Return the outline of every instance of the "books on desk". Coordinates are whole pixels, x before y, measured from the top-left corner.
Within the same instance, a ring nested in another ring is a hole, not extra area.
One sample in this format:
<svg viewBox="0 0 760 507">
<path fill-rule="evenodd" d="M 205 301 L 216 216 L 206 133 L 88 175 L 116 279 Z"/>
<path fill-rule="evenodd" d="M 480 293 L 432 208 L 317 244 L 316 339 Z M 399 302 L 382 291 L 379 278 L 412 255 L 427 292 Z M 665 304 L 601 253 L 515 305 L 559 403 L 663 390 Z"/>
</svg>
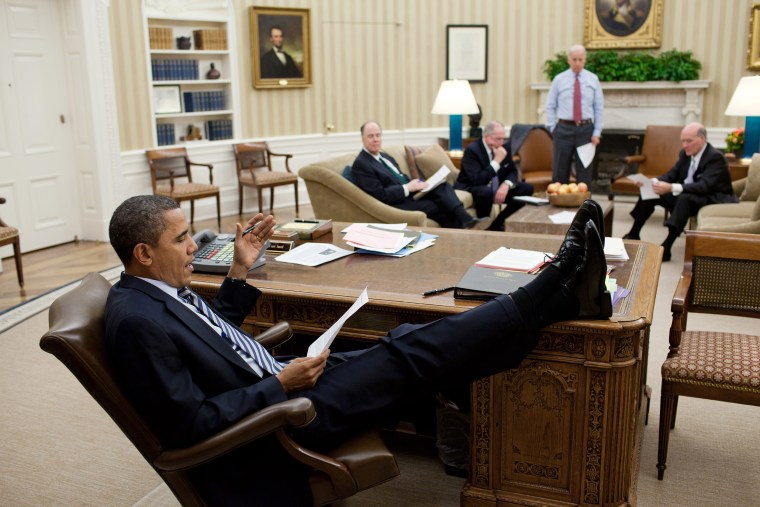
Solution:
<svg viewBox="0 0 760 507">
<path fill-rule="evenodd" d="M 518 249 L 514 248 L 500 247 L 487 255 L 482 259 L 475 263 L 476 266 L 498 269 L 528 272 L 533 272 L 541 267 L 552 258 L 552 255 L 537 251 Z"/>
<path fill-rule="evenodd" d="M 332 220 L 308 219 L 296 219 L 294 220 L 277 226 L 275 231 L 292 232 L 296 232 L 300 240 L 312 240 L 320 237 L 332 231 Z"/>
<path fill-rule="evenodd" d="M 520 272 L 495 269 L 475 265 L 470 267 L 454 288 L 454 299 L 486 300 L 502 294 L 508 294 L 512 292 L 533 280 L 536 275 Z"/>
</svg>

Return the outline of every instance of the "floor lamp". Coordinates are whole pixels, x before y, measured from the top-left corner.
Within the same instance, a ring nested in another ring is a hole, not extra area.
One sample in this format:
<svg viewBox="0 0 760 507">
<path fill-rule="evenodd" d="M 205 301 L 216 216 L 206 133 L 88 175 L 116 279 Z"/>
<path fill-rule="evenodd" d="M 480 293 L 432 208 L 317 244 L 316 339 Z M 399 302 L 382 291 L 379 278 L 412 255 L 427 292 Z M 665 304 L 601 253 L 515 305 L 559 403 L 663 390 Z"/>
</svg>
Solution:
<svg viewBox="0 0 760 507">
<path fill-rule="evenodd" d="M 754 153 L 760 151 L 760 76 L 747 76 L 741 78 L 727 107 L 724 115 L 731 116 L 745 116 L 745 131 L 744 154 L 744 158 L 751 158 Z"/>
<path fill-rule="evenodd" d="M 462 150 L 462 114 L 475 114 L 479 112 L 479 108 L 472 91 L 468 80 L 444 80 L 441 84 L 431 112 L 433 114 L 449 115 L 450 120 L 449 149 L 450 152 Z"/>
</svg>

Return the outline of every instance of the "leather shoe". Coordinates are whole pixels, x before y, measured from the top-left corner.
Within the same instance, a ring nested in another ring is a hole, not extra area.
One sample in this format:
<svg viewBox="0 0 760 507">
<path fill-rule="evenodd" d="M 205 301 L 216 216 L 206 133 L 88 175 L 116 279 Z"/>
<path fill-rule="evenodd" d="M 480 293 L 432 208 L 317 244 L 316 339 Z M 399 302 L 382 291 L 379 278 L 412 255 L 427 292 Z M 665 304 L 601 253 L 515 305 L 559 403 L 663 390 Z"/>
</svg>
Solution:
<svg viewBox="0 0 760 507">
<path fill-rule="evenodd" d="M 601 241 L 603 247 L 605 243 L 604 226 L 604 214 L 602 209 L 600 205 L 596 201 L 591 199 L 587 199 L 582 203 L 581 207 L 586 207 L 592 215 L 591 218 L 593 220 L 598 232 L 599 232 Z"/>
<path fill-rule="evenodd" d="M 486 221 L 491 217 L 483 217 L 479 218 L 473 217 L 467 221 L 464 225 L 465 230 L 466 229 L 480 229 L 481 224 L 482 224 Z"/>
<path fill-rule="evenodd" d="M 640 240 L 640 239 L 639 235 L 635 234 L 627 233 L 629 234 L 625 234 L 622 239 L 635 240 Z"/>
<path fill-rule="evenodd" d="M 664 248 L 662 258 L 662 262 L 668 262 L 670 261 L 672 257 L 671 250 L 668 248 L 662 247 Z"/>
<path fill-rule="evenodd" d="M 568 274 L 574 270 L 583 259 L 586 241 L 585 232 L 585 227 L 588 222 L 593 220 L 592 216 L 596 216 L 596 212 L 584 202 L 577 212 L 567 231 L 566 235 L 558 252 L 551 264 Z"/>
<path fill-rule="evenodd" d="M 578 300 L 579 306 L 578 318 L 609 318 L 612 314 L 612 302 L 610 294 L 606 287 L 606 280 L 607 266 L 603 248 L 599 234 L 593 221 L 588 221 L 585 227 L 585 248 L 583 261 L 568 279 L 566 285 Z"/>
</svg>

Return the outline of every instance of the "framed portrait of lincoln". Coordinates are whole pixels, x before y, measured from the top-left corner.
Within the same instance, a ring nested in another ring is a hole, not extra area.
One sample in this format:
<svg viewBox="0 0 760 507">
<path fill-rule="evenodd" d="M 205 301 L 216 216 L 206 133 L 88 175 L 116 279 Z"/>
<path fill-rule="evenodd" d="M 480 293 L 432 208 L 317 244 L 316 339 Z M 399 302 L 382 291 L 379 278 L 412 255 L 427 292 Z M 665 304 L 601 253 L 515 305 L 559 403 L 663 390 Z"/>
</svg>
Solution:
<svg viewBox="0 0 760 507">
<path fill-rule="evenodd" d="M 585 0 L 584 44 L 586 48 L 657 48 L 661 46 L 662 34 L 662 0 Z"/>
<path fill-rule="evenodd" d="M 309 9 L 250 7 L 251 42 L 251 61 L 253 88 L 282 88 L 303 87 L 311 85 L 310 36 Z"/>
</svg>

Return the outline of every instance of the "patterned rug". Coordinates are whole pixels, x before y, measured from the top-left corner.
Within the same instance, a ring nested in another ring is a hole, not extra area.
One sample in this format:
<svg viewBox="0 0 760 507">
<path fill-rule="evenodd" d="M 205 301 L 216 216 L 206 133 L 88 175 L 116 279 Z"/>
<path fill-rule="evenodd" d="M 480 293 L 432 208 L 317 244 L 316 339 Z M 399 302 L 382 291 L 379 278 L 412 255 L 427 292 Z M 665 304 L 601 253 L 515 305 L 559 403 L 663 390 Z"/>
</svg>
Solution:
<svg viewBox="0 0 760 507">
<path fill-rule="evenodd" d="M 10 308 L 0 314 L 0 334 L 31 317 L 49 308 L 53 301 L 62 295 L 75 288 L 81 283 L 81 279 L 53 290 Z M 118 278 L 124 267 L 120 265 L 101 272 L 102 276 L 112 283 Z"/>
</svg>

